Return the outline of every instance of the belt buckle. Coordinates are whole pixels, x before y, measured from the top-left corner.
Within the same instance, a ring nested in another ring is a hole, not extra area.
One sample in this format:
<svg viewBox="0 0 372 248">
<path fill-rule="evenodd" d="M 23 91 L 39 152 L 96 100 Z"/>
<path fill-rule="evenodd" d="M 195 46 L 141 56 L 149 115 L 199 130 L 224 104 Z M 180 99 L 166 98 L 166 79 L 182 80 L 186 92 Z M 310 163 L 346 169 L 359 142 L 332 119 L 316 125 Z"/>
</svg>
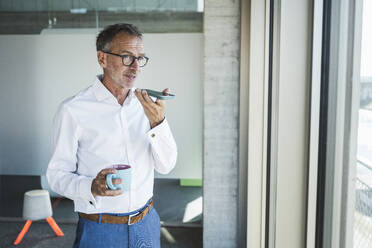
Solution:
<svg viewBox="0 0 372 248">
<path fill-rule="evenodd" d="M 131 218 L 136 216 L 141 212 L 137 212 L 137 213 L 129 215 L 128 216 L 128 226 L 134 224 L 136 223 L 131 223 Z"/>
</svg>

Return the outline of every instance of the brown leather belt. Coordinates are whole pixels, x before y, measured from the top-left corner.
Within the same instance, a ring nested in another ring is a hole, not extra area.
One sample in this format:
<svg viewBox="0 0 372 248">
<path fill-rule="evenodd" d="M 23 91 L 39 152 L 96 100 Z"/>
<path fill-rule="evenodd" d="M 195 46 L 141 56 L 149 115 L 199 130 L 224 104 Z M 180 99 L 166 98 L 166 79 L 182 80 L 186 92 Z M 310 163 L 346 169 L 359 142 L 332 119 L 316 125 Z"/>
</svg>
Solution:
<svg viewBox="0 0 372 248">
<path fill-rule="evenodd" d="M 131 225 L 136 223 L 140 221 L 149 213 L 153 206 L 153 202 L 152 199 L 151 199 L 148 205 L 141 211 L 133 215 L 123 216 L 115 216 L 113 215 L 101 214 L 101 222 L 105 223 L 116 224 L 126 224 Z M 87 214 L 79 212 L 79 216 L 86 219 L 99 223 L 99 214 Z"/>
</svg>

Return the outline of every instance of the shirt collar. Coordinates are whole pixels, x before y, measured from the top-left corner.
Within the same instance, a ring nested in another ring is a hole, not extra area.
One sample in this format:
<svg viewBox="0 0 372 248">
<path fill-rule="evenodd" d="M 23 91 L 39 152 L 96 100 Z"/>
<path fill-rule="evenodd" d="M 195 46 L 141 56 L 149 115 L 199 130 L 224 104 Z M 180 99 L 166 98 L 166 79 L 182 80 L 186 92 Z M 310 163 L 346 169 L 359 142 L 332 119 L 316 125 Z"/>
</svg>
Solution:
<svg viewBox="0 0 372 248">
<path fill-rule="evenodd" d="M 103 74 L 96 76 L 93 86 L 93 92 L 96 97 L 98 101 L 102 101 L 108 99 L 114 100 L 117 104 L 117 100 L 113 94 L 104 86 L 102 82 L 103 78 Z M 135 92 L 136 87 L 132 87 L 134 88 L 131 88 L 125 101 L 124 104 L 128 103 L 129 104 L 131 100 L 135 97 L 134 90 Z"/>
</svg>

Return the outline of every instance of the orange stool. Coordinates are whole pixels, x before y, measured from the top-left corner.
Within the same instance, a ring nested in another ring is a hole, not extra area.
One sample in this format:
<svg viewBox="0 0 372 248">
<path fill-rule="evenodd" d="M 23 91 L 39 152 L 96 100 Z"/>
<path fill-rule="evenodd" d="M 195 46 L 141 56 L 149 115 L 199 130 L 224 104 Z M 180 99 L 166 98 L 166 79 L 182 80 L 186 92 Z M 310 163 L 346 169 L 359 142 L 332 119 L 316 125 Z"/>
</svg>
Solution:
<svg viewBox="0 0 372 248">
<path fill-rule="evenodd" d="M 23 213 L 23 218 L 27 221 L 19 234 L 13 244 L 17 245 L 20 243 L 24 236 L 28 231 L 33 221 L 42 219 L 46 219 L 46 220 L 58 237 L 59 236 L 64 236 L 64 234 L 55 221 L 52 216 L 52 211 L 49 193 L 47 190 L 31 190 L 33 191 L 28 191 L 24 194 Z"/>
</svg>

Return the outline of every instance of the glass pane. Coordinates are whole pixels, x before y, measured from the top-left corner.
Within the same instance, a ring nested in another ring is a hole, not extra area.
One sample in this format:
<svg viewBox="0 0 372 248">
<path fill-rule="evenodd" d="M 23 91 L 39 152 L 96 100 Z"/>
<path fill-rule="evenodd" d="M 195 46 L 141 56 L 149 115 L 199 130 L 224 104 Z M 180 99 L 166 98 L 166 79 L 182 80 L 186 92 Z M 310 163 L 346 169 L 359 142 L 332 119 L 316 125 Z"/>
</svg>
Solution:
<svg viewBox="0 0 372 248">
<path fill-rule="evenodd" d="M 372 0 L 363 0 L 363 17 L 362 40 L 361 63 L 360 105 L 359 114 L 358 139 L 358 143 L 356 177 L 356 195 L 354 233 L 354 248 L 363 248 L 372 247 L 372 29 L 370 28 L 372 24 Z"/>
</svg>

